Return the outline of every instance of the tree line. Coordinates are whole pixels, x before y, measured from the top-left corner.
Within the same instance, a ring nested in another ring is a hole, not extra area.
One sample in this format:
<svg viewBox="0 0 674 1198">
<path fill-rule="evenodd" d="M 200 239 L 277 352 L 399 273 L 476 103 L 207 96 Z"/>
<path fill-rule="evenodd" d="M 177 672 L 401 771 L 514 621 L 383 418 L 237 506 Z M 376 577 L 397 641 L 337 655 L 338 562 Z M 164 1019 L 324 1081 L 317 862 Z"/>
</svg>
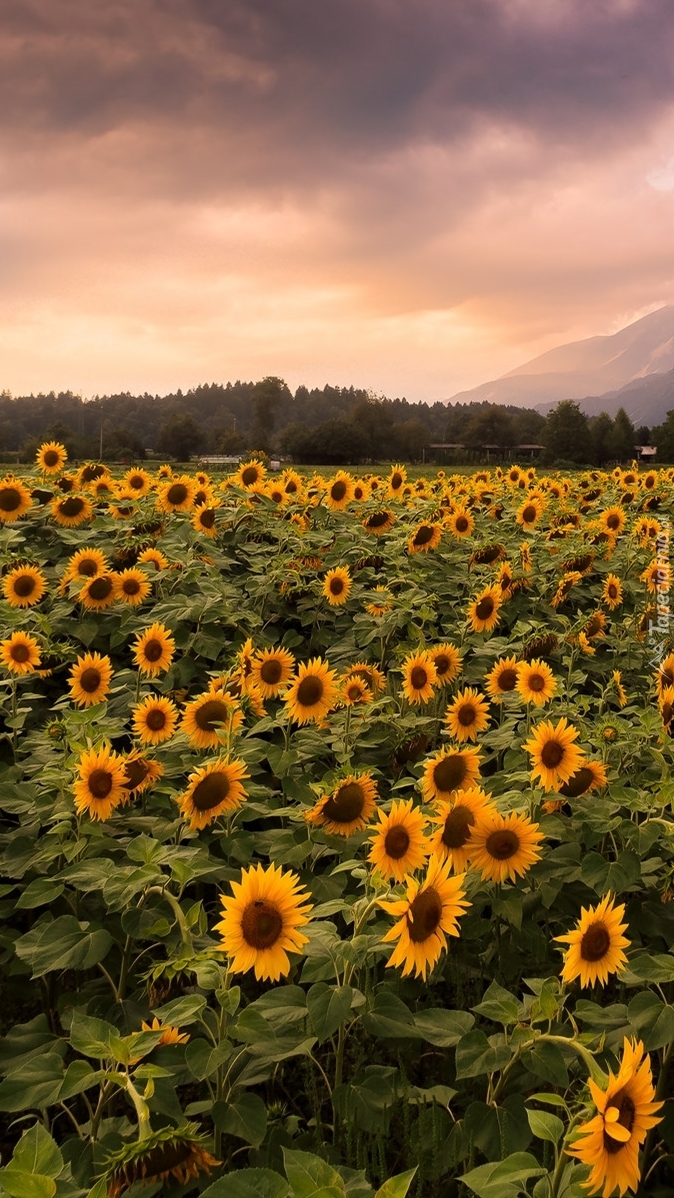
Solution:
<svg viewBox="0 0 674 1198">
<path fill-rule="evenodd" d="M 447 462 L 475 462 L 516 455 L 517 446 L 542 446 L 541 462 L 551 465 L 599 465 L 633 459 L 637 444 L 656 443 L 659 461 L 674 461 L 674 409 L 659 429 L 636 428 L 622 407 L 614 418 L 606 413 L 587 418 L 576 401 L 564 400 L 545 416 L 533 409 L 484 403 L 412 403 L 404 397 L 393 399 L 353 387 L 297 388 L 294 395 L 282 379 L 269 376 L 256 382 L 208 384 L 162 396 L 124 393 L 85 400 L 70 391 L 17 397 L 0 392 L 0 455 L 6 460 L 31 460 L 38 444 L 49 438 L 64 442 L 72 460 L 102 456 L 106 460 L 144 459 L 149 452 L 184 461 L 199 453 L 226 454 L 263 452 L 291 457 L 297 464 L 355 464 L 394 459 L 419 461 L 439 456 L 431 447 L 443 443 L 461 447 L 444 452 Z"/>
</svg>

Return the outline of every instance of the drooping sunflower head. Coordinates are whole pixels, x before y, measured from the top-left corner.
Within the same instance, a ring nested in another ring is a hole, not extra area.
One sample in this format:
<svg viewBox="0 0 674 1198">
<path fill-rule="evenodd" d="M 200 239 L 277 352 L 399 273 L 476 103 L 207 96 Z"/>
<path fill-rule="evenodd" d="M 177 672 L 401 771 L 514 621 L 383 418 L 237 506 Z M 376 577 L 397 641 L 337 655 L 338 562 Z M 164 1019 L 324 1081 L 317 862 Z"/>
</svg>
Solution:
<svg viewBox="0 0 674 1198">
<path fill-rule="evenodd" d="M 126 777 L 124 759 L 110 749 L 109 745 L 105 744 L 99 750 L 91 749 L 81 755 L 77 767 L 77 778 L 73 786 L 75 805 L 78 814 L 88 813 L 91 819 L 103 821 L 108 819 L 116 807 L 127 798 L 124 788 Z"/>
<path fill-rule="evenodd" d="M 434 549 L 439 545 L 442 538 L 442 527 L 438 524 L 424 521 L 419 524 L 410 538 L 407 545 L 408 554 L 412 555 L 421 552 L 426 553 Z"/>
<path fill-rule="evenodd" d="M 389 530 L 395 522 L 395 516 L 393 512 L 388 509 L 379 509 L 369 513 L 363 520 L 362 523 L 366 531 L 376 536 L 381 535 Z"/>
<path fill-rule="evenodd" d="M 120 1198 L 129 1189 L 139 1183 L 149 1185 L 174 1179 L 183 1186 L 202 1173 L 210 1173 L 213 1168 L 221 1163 L 206 1150 L 207 1139 L 199 1134 L 199 1128 L 193 1124 L 186 1124 L 180 1128 L 166 1127 L 152 1133 L 145 1138 L 125 1144 L 121 1149 L 108 1155 L 106 1162 L 107 1198 Z"/>
<path fill-rule="evenodd" d="M 402 966 L 403 977 L 411 972 L 424 979 L 440 958 L 447 946 L 447 936 L 459 936 L 459 919 L 470 905 L 466 900 L 463 886 L 465 874 L 449 877 L 450 861 L 443 862 L 436 856 L 430 860 L 425 878 L 419 881 L 407 876 L 407 896 L 400 900 L 379 900 L 379 906 L 398 920 L 383 938 L 384 943 L 397 941 L 387 966 Z"/>
<path fill-rule="evenodd" d="M 392 592 L 387 586 L 379 585 L 369 592 L 369 596 L 370 602 L 366 603 L 365 610 L 376 619 L 382 616 L 392 609 L 394 602 L 394 597 Z"/>
<path fill-rule="evenodd" d="M 322 587 L 322 593 L 327 599 L 330 606 L 341 606 L 345 604 L 352 587 L 352 581 L 348 569 L 343 567 L 337 567 L 327 572 Z"/>
<path fill-rule="evenodd" d="M 330 793 L 319 800 L 306 816 L 307 821 L 323 828 L 329 833 L 347 837 L 366 828 L 376 808 L 377 788 L 371 773 L 363 773 L 356 775 L 349 775 L 340 781 Z"/>
<path fill-rule="evenodd" d="M 584 577 L 580 571 L 568 571 L 564 575 L 550 601 L 552 606 L 556 608 L 566 601 L 575 585 Z"/>
<path fill-rule="evenodd" d="M 66 448 L 60 443 L 55 441 L 51 441 L 41 445 L 37 451 L 36 456 L 36 463 L 40 471 L 44 474 L 51 475 L 60 473 L 66 463 L 68 456 Z"/>
<path fill-rule="evenodd" d="M 420 810 L 414 807 L 413 799 L 405 801 L 393 801 L 389 812 L 378 811 L 378 822 L 369 838 L 372 844 L 368 859 L 385 879 L 392 879 L 402 883 L 407 875 L 424 866 L 428 851 L 424 835 L 426 820 Z"/>
<path fill-rule="evenodd" d="M 284 696 L 285 708 L 289 718 L 295 723 L 302 724 L 311 721 L 318 723 L 322 722 L 338 698 L 338 694 L 335 671 L 319 658 L 315 658 L 300 665 L 296 675 L 289 685 Z"/>
<path fill-rule="evenodd" d="M 138 634 L 133 647 L 133 660 L 143 674 L 153 677 L 168 669 L 172 662 L 175 651 L 175 642 L 170 632 L 160 622 L 155 622 L 146 630 Z"/>
<path fill-rule="evenodd" d="M 572 775 L 570 779 L 559 786 L 559 793 L 570 798 L 579 796 L 589 792 L 601 789 L 606 786 L 608 782 L 606 768 L 603 763 L 596 761 L 583 761 L 577 771 Z"/>
<path fill-rule="evenodd" d="M 0 523 L 10 523 L 16 521 L 30 509 L 33 502 L 29 490 L 17 479 L 6 476 L 0 483 Z"/>
<path fill-rule="evenodd" d="M 41 655 L 38 641 L 31 635 L 22 631 L 15 631 L 6 639 L 0 642 L 0 659 L 5 667 L 11 674 L 22 675 L 33 672 L 41 663 Z"/>
<path fill-rule="evenodd" d="M 517 875 L 523 876 L 540 857 L 539 843 L 544 837 L 538 826 L 525 815 L 513 811 L 505 815 L 492 807 L 480 815 L 472 832 L 470 855 L 472 865 L 481 871 L 483 879 L 501 883 L 509 879 L 514 881 Z"/>
<path fill-rule="evenodd" d="M 223 814 L 230 815 L 243 803 L 247 796 L 241 781 L 249 777 L 245 763 L 239 760 L 230 761 L 223 758 L 208 763 L 188 776 L 188 789 L 177 799 L 183 817 L 189 821 L 191 829 L 202 829 Z"/>
<path fill-rule="evenodd" d="M 475 749 L 443 748 L 426 761 L 421 781 L 421 790 L 426 801 L 449 800 L 457 790 L 470 790 L 480 777 L 480 752 Z"/>
<path fill-rule="evenodd" d="M 109 692 L 112 673 L 112 665 L 108 656 L 95 653 L 86 653 L 78 658 L 69 675 L 69 686 L 72 698 L 78 706 L 86 708 L 101 702 L 106 698 Z"/>
<path fill-rule="evenodd" d="M 433 695 L 435 685 L 437 681 L 437 671 L 430 654 L 426 649 L 422 651 L 408 655 L 401 665 L 404 677 L 402 690 L 408 702 L 414 705 L 428 702 Z"/>
<path fill-rule="evenodd" d="M 272 864 L 266 869 L 259 865 L 242 870 L 241 882 L 232 882 L 233 897 L 222 896 L 222 921 L 214 926 L 222 940 L 221 948 L 228 956 L 232 972 L 246 972 L 252 968 L 258 980 L 277 981 L 290 972 L 289 952 L 299 953 L 308 939 L 299 929 L 308 922 L 311 902 L 297 875 Z"/>
<path fill-rule="evenodd" d="M 26 609 L 38 603 L 45 593 L 47 589 L 46 579 L 40 570 L 32 566 L 18 566 L 6 574 L 2 581 L 2 591 L 7 602 L 13 607 Z"/>
<path fill-rule="evenodd" d="M 143 793 L 151 787 L 163 774 L 163 768 L 160 763 L 134 750 L 124 758 L 125 780 L 123 784 L 124 790 L 129 798 L 135 797 Z"/>
<path fill-rule="evenodd" d="M 490 719 L 488 702 L 475 688 L 467 687 L 462 690 L 448 706 L 445 715 L 445 722 L 452 736 L 458 741 L 471 740 L 476 740 L 478 733 L 485 730 L 488 726 Z"/>
<path fill-rule="evenodd" d="M 430 839 L 430 849 L 443 861 L 449 859 L 454 871 L 461 871 L 467 868 L 470 859 L 473 831 L 477 821 L 495 809 L 489 796 L 479 788 L 472 788 L 456 791 L 449 801 L 441 801 L 436 804 L 435 813 L 431 817 L 431 821 L 436 827 Z"/>
</svg>

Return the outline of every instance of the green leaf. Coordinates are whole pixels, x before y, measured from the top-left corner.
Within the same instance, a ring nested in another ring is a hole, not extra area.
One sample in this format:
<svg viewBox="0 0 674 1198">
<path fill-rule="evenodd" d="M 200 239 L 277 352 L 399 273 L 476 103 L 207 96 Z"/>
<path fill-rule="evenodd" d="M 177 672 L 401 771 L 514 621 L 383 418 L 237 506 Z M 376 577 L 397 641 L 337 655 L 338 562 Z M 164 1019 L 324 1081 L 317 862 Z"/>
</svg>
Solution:
<svg viewBox="0 0 674 1198">
<path fill-rule="evenodd" d="M 42 1174 L 55 1179 L 61 1173 L 64 1164 L 62 1154 L 44 1125 L 36 1122 L 31 1128 L 24 1132 L 14 1150 L 12 1161 L 12 1166 L 30 1173 Z"/>
<path fill-rule="evenodd" d="M 414 1177 L 417 1171 L 416 1165 L 413 1169 L 394 1176 L 388 1179 L 376 1192 L 374 1198 L 405 1198 Z"/>
<path fill-rule="evenodd" d="M 516 1153 L 499 1162 L 481 1166 L 458 1178 L 477 1194 L 479 1198 L 517 1198 L 529 1179 L 545 1175 L 547 1170 L 540 1165 L 530 1153 Z"/>
<path fill-rule="evenodd" d="M 307 994 L 306 1000 L 311 1026 L 319 1042 L 322 1042 L 334 1034 L 350 1013 L 353 994 L 351 986 L 331 986 L 324 982 L 318 982 L 311 987 Z"/>
<path fill-rule="evenodd" d="M 251 1168 L 228 1173 L 201 1192 L 201 1198 L 286 1198 L 289 1188 L 287 1180 L 277 1173 L 268 1169 Z"/>
<path fill-rule="evenodd" d="M 653 992 L 646 990 L 636 995 L 628 1005 L 628 1018 L 638 1037 L 642 1040 L 647 1051 L 651 1052 L 668 1044 L 674 1040 L 674 1007 L 664 1003 Z"/>
<path fill-rule="evenodd" d="M 414 1017 L 405 1003 L 389 990 L 385 989 L 380 989 L 375 996 L 371 1011 L 361 1017 L 363 1025 L 367 1032 L 381 1038 L 405 1038 L 420 1039 L 424 1038 L 422 1033 L 415 1025 Z"/>
<path fill-rule="evenodd" d="M 537 1076 L 555 1085 L 566 1087 L 569 1083 L 568 1072 L 564 1058 L 558 1045 L 547 1042 L 535 1042 L 533 1046 L 522 1053 L 522 1062 L 524 1066 Z"/>
<path fill-rule="evenodd" d="M 438 1047 L 454 1047 L 466 1033 L 470 1031 L 475 1021 L 473 1016 L 469 1012 L 449 1010 L 442 1008 L 434 1008 L 417 1013 L 414 1017 L 414 1026 L 422 1035 L 424 1040 Z"/>
<path fill-rule="evenodd" d="M 229 1057 L 232 1053 L 233 1049 L 231 1042 L 226 1039 L 215 1047 L 205 1040 L 200 1038 L 190 1040 L 185 1049 L 185 1063 L 188 1069 L 197 1080 L 202 1081 L 216 1073 L 218 1069 Z"/>
<path fill-rule="evenodd" d="M 373 1065 L 366 1068 L 362 1076 L 357 1077 L 354 1081 L 340 1085 L 333 1091 L 332 1100 L 334 1109 L 343 1121 L 369 1132 L 387 1134 L 392 1110 L 399 1095 L 399 1077 L 396 1069 L 388 1066 Z"/>
<path fill-rule="evenodd" d="M 55 920 L 42 922 L 15 942 L 15 950 L 20 959 L 25 961 L 32 967 L 32 978 L 40 977 L 51 971 L 69 969 L 87 969 L 104 958 L 112 945 L 112 937 L 104 928 L 94 928 L 90 922 L 80 922 L 72 916 L 61 916 Z"/>
<path fill-rule="evenodd" d="M 162 1023 L 166 1023 L 178 1027 L 187 1026 L 195 1022 L 206 1006 L 206 998 L 200 995 L 188 995 L 176 999 L 153 1011 L 153 1015 L 157 1016 Z"/>
<path fill-rule="evenodd" d="M 79 1012 L 75 1012 L 72 1019 L 69 1038 L 73 1048 L 85 1056 L 100 1059 L 110 1057 L 110 1037 L 118 1035 L 116 1028 L 105 1021 Z"/>
<path fill-rule="evenodd" d="M 330 1165 L 319 1157 L 305 1152 L 283 1148 L 284 1165 L 294 1198 L 335 1198 L 346 1193 L 343 1179 Z"/>
<path fill-rule="evenodd" d="M 666 983 L 674 981 L 674 955 L 662 954 L 646 954 L 629 960 L 628 970 L 639 979 L 659 983 Z"/>
<path fill-rule="evenodd" d="M 461 1038 L 457 1046 L 456 1053 L 456 1075 L 457 1079 L 482 1075 L 504 1067 L 511 1058 L 511 1049 L 506 1045 L 492 1046 L 482 1030 L 474 1029 Z"/>
<path fill-rule="evenodd" d="M 260 1097 L 252 1093 L 245 1093 L 234 1103 L 217 1102 L 213 1108 L 213 1120 L 221 1132 L 238 1137 L 257 1149 L 262 1142 L 266 1132 L 267 1120 L 267 1109 Z"/>
<path fill-rule="evenodd" d="M 51 1177 L 27 1172 L 10 1165 L 7 1168 L 0 1170 L 0 1181 L 3 1191 L 15 1198 L 52 1198 L 56 1193 L 56 1183 Z"/>
<path fill-rule="evenodd" d="M 515 1024 L 519 1019 L 523 1011 L 522 1004 L 509 992 L 493 980 L 484 995 L 482 1001 L 470 1009 L 474 1012 L 481 1015 L 485 1018 L 507 1026 Z"/>
<path fill-rule="evenodd" d="M 68 1064 L 58 1096 L 60 1102 L 84 1092 L 86 1090 L 97 1083 L 103 1075 L 100 1071 L 94 1071 L 87 1061 L 75 1060 Z"/>
<path fill-rule="evenodd" d="M 26 1060 L 0 1084 L 0 1111 L 12 1112 L 48 1106 L 57 1100 L 64 1077 L 62 1057 L 57 1053 L 50 1052 Z"/>
<path fill-rule="evenodd" d="M 531 1130 L 538 1139 L 550 1142 L 556 1145 L 564 1134 L 564 1125 L 561 1119 L 550 1113 L 527 1109 L 527 1116 Z"/>
<path fill-rule="evenodd" d="M 65 888 L 64 883 L 54 878 L 45 877 L 34 879 L 26 888 L 15 902 L 15 906 L 20 909 L 33 909 L 50 903 L 62 894 Z"/>
</svg>

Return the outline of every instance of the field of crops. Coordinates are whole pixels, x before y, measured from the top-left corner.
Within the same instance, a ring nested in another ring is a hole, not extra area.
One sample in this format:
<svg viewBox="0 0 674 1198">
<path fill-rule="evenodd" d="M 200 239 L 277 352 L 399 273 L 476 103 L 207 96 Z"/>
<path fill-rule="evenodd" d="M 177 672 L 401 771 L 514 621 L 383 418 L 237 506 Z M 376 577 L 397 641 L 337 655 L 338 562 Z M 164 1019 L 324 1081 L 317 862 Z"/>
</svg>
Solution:
<svg viewBox="0 0 674 1198">
<path fill-rule="evenodd" d="M 674 968 L 673 649 L 669 599 L 673 471 L 620 470 L 561 478 L 524 468 L 408 479 L 402 466 L 380 475 L 266 473 L 254 460 L 227 478 L 133 468 L 115 479 L 99 464 L 71 472 L 60 446 L 43 445 L 33 475 L 0 480 L 0 544 L 2 549 L 0 806 L 2 942 L 0 1193 L 22 1198 L 207 1195 L 211 1198 L 571 1198 L 632 1194 L 671 1198 L 674 1186 Z"/>
</svg>

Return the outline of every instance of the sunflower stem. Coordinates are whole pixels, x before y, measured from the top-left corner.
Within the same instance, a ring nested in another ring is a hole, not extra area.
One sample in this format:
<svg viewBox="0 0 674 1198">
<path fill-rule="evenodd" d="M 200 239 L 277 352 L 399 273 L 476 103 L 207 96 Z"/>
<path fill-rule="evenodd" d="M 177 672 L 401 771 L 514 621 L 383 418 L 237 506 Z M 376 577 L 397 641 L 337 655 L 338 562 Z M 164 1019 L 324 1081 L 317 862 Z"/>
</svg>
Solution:
<svg viewBox="0 0 674 1198">
<path fill-rule="evenodd" d="M 128 1076 L 122 1082 L 123 1087 L 127 1092 L 135 1108 L 138 1119 L 138 1143 L 148 1138 L 152 1133 L 150 1121 L 149 1109 L 146 1101 L 139 1093 Z"/>
<path fill-rule="evenodd" d="M 550 1188 L 550 1198 L 558 1198 L 559 1191 L 563 1176 L 568 1163 L 565 1154 L 565 1146 L 571 1134 L 580 1120 L 582 1114 L 578 1113 L 571 1120 L 562 1144 L 558 1151 L 555 1144 L 556 1161 L 556 1165 L 553 1177 L 548 1179 Z"/>
</svg>

